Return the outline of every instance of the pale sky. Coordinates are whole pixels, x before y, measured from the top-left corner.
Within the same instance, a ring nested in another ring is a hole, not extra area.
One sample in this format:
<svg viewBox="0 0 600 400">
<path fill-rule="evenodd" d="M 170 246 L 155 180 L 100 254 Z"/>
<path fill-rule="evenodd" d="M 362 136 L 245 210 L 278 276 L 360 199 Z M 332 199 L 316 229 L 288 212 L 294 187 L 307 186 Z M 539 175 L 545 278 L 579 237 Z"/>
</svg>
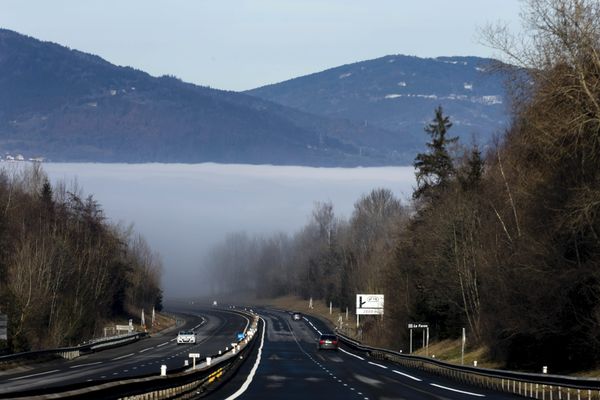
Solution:
<svg viewBox="0 0 600 400">
<path fill-rule="evenodd" d="M 165 74 L 175 75 L 185 81 L 221 89 L 243 90 L 281 81 L 349 63 L 395 54 L 404 54 L 425 57 L 464 55 L 495 56 L 495 52 L 479 44 L 478 27 L 498 21 L 508 23 L 515 31 L 519 26 L 520 0 L 228 0 L 6 0 L 0 0 L 0 27 L 98 55 L 114 64 L 131 66 L 157 76 Z"/>
</svg>

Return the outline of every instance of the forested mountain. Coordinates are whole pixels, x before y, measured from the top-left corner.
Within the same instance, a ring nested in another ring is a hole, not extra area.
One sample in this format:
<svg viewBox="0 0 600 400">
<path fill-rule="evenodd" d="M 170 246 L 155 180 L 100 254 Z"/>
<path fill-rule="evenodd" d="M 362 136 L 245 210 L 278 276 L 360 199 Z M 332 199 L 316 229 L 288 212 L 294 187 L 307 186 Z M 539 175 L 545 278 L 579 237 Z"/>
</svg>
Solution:
<svg viewBox="0 0 600 400">
<path fill-rule="evenodd" d="M 600 366 L 600 140 L 600 9 L 596 0 L 526 2 L 523 16 L 532 36 L 516 42 L 503 28 L 488 31 L 488 42 L 521 62 L 531 76 L 512 82 L 518 86 L 509 130 L 484 152 L 476 146 L 454 153 L 454 137 L 460 130 L 447 109 L 429 110 L 428 148 L 415 156 L 417 184 L 411 203 L 401 204 L 389 190 L 375 190 L 358 200 L 349 221 L 336 217 L 332 204 L 318 204 L 309 222 L 294 235 L 256 237 L 240 234 L 230 236 L 213 251 L 212 272 L 221 284 L 220 290 L 272 296 L 292 293 L 333 303 L 341 310 L 353 307 L 356 293 L 385 293 L 385 319 L 361 318 L 365 338 L 395 349 L 408 347 L 407 322 L 428 322 L 433 339 L 459 338 L 464 327 L 470 344 L 487 346 L 490 358 L 505 368 L 538 371 L 544 365 L 555 373 L 595 370 Z"/>
<path fill-rule="evenodd" d="M 222 91 L 190 84 L 168 76 L 157 78 L 131 68 L 112 65 L 99 57 L 38 40 L 7 30 L 0 30 L 0 152 L 21 153 L 27 157 L 40 156 L 57 161 L 150 162 L 219 162 L 318 165 L 353 165 L 396 164 L 403 161 L 390 144 L 397 143 L 394 135 L 376 127 L 312 115 L 240 93 Z M 377 137 L 378 141 L 354 142 L 355 137 Z"/>
<path fill-rule="evenodd" d="M 368 126 L 376 126 L 395 133 L 401 138 L 405 150 L 413 154 L 423 148 L 422 130 L 434 108 L 441 105 L 453 119 L 456 133 L 467 145 L 474 139 L 481 145 L 487 144 L 494 134 L 502 133 L 507 126 L 508 105 L 504 81 L 506 77 L 499 63 L 495 60 L 473 57 L 440 57 L 431 59 L 400 55 L 391 55 L 380 58 L 346 65 L 251 90 L 246 93 L 318 115 L 354 120 Z"/>
</svg>

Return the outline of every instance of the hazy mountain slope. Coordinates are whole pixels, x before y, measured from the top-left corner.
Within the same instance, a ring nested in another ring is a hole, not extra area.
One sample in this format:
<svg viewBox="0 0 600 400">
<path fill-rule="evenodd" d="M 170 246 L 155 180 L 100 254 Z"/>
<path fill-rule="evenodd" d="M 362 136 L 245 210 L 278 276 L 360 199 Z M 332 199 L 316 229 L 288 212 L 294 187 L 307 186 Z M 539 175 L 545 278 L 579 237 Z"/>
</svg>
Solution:
<svg viewBox="0 0 600 400">
<path fill-rule="evenodd" d="M 204 161 L 314 165 L 355 165 L 396 164 L 402 161 L 394 150 L 401 147 L 401 142 L 395 135 L 378 128 L 315 116 L 243 94 L 216 90 L 185 83 L 171 77 L 156 78 L 132 68 L 115 66 L 98 57 L 28 37 L 6 30 L 0 30 L 0 151 L 70 161 L 177 162 L 200 162 Z M 379 137 L 381 141 L 352 140 L 363 138 Z"/>
<path fill-rule="evenodd" d="M 487 142 L 493 134 L 503 130 L 507 121 L 507 109 L 502 75 L 490 72 L 492 60 L 473 57 L 443 57 L 428 59 L 398 55 L 393 55 L 343 66 L 248 91 L 247 93 L 307 112 L 332 117 L 350 119 L 398 133 L 409 146 L 422 146 L 424 140 L 423 127 L 432 117 L 435 106 L 442 105 L 454 123 L 452 134 L 461 136 L 467 143 L 475 136 L 480 144 Z"/>
</svg>

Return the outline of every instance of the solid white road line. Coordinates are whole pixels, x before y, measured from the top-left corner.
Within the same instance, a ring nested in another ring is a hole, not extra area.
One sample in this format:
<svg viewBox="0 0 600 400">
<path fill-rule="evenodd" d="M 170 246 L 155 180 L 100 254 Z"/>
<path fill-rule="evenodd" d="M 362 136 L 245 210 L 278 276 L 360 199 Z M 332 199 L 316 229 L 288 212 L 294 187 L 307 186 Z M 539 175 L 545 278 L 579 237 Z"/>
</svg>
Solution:
<svg viewBox="0 0 600 400">
<path fill-rule="evenodd" d="M 471 392 L 464 391 L 452 388 L 447 387 L 440 385 L 432 383 L 430 383 L 430 385 L 436 387 L 451 391 L 464 394 L 480 397 L 485 397 L 485 395 Z"/>
<path fill-rule="evenodd" d="M 375 366 L 385 369 L 388 369 L 388 367 L 383 365 L 372 362 L 369 361 L 368 363 Z"/>
<path fill-rule="evenodd" d="M 7 379 L 10 380 L 17 380 L 24 379 L 32 377 L 44 375 L 60 371 L 57 369 L 53 370 L 40 373 L 23 376 L 14 378 Z"/>
<path fill-rule="evenodd" d="M 95 365 L 103 363 L 100 361 L 96 362 L 94 362 L 85 364 L 75 365 L 70 367 L 70 369 L 78 368 L 82 367 Z"/>
<path fill-rule="evenodd" d="M 131 353 L 129 354 L 115 358 L 114 358 L 110 361 L 114 361 L 126 358 L 134 355 L 134 353 Z"/>
<path fill-rule="evenodd" d="M 154 346 L 152 347 L 146 348 L 142 350 L 139 351 L 139 353 L 142 353 L 150 350 L 154 348 Z"/>
<path fill-rule="evenodd" d="M 264 346 L 265 333 L 266 329 L 266 321 L 261 317 L 263 324 L 263 328 L 260 347 L 259 348 L 256 361 L 246 380 L 242 386 L 233 394 L 225 400 L 231 400 L 235 399 L 244 393 L 247 389 L 251 383 L 261 360 L 263 346 Z"/>
<path fill-rule="evenodd" d="M 364 361 L 364 358 L 350 352 L 343 350 L 345 349 L 339 348 L 337 349 L 349 355 Z"/>
<path fill-rule="evenodd" d="M 170 343 L 169 342 L 165 342 L 156 346 L 158 348 L 166 345 Z"/>
<path fill-rule="evenodd" d="M 413 380 L 421 382 L 422 380 L 413 376 L 410 375 L 396 370 L 392 370 L 392 372 L 393 372 L 400 375 L 404 376 Z"/>
</svg>

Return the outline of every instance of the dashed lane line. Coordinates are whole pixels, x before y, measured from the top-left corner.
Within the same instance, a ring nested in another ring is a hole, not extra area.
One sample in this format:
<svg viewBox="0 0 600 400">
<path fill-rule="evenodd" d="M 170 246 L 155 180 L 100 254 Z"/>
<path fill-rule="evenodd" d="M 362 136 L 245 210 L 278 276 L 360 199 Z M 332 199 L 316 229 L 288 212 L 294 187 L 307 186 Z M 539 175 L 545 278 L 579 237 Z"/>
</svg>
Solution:
<svg viewBox="0 0 600 400">
<path fill-rule="evenodd" d="M 465 391 L 460 390 L 444 386 L 433 383 L 430 383 L 430 385 L 436 387 L 447 390 L 463 394 L 479 397 L 485 397 L 485 395 L 471 392 Z"/>
<path fill-rule="evenodd" d="M 339 348 L 337 349 L 345 353 L 346 354 L 347 354 L 363 361 L 365 360 L 364 358 L 352 353 L 345 350 L 341 348 Z"/>
<path fill-rule="evenodd" d="M 123 359 L 134 355 L 134 353 L 132 353 L 118 357 L 112 359 L 111 361 L 114 361 Z"/>
<path fill-rule="evenodd" d="M 158 348 L 166 345 L 170 343 L 169 342 L 165 342 L 156 346 Z"/>
<path fill-rule="evenodd" d="M 413 380 L 421 382 L 423 380 L 407 374 L 400 371 L 394 370 L 391 371 L 397 374 L 401 375 Z"/>
<path fill-rule="evenodd" d="M 384 365 L 376 363 L 369 361 L 368 360 L 368 364 L 370 364 L 384 369 L 388 369 L 388 367 Z"/>
<path fill-rule="evenodd" d="M 40 373 L 32 374 L 24 376 L 7 379 L 12 381 L 17 380 L 24 379 L 32 377 L 44 375 L 56 372 L 57 372 L 61 371 L 57 369 L 53 370 Z"/>
<path fill-rule="evenodd" d="M 97 362 L 95 362 L 84 364 L 75 365 L 68 368 L 72 369 L 77 368 L 78 368 L 82 367 L 95 365 L 103 363 L 100 361 Z"/>
<path fill-rule="evenodd" d="M 139 351 L 139 353 L 143 353 L 152 349 L 154 349 L 154 346 L 147 348 Z"/>
</svg>

